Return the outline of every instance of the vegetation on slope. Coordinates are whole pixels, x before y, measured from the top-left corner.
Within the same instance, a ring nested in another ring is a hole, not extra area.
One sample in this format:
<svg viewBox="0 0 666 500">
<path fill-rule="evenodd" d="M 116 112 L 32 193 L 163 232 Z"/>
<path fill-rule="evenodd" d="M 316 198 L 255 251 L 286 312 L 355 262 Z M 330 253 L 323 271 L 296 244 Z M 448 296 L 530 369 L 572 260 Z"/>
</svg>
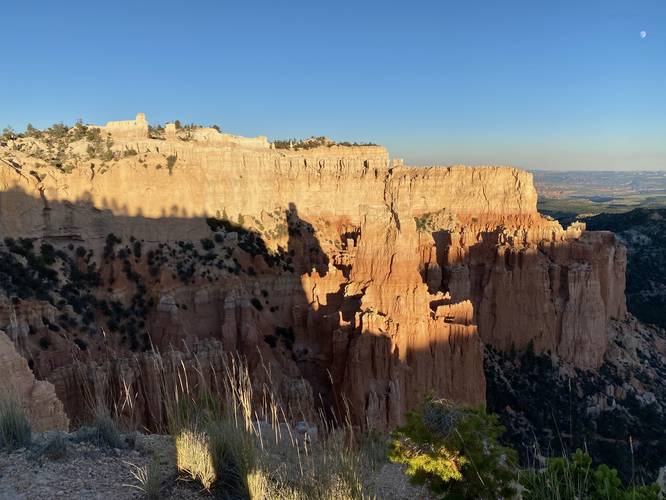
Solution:
<svg viewBox="0 0 666 500">
<path fill-rule="evenodd" d="M 286 139 L 273 141 L 273 145 L 277 149 L 307 150 L 319 147 L 346 146 L 377 146 L 373 143 L 341 142 L 337 142 L 323 136 L 315 137 L 314 136 L 307 139 Z"/>
<path fill-rule="evenodd" d="M 501 440 L 518 450 L 522 463 L 529 463 L 544 455 L 565 456 L 577 448 L 586 449 L 598 464 L 605 463 L 618 470 L 620 477 L 626 481 L 649 482 L 654 480 L 659 469 L 664 465 L 661 450 L 666 449 L 666 413 L 660 402 L 666 400 L 665 390 L 661 381 L 666 374 L 666 367 L 662 358 L 650 352 L 651 342 L 646 341 L 639 351 L 639 356 L 647 356 L 641 369 L 630 365 L 615 354 L 622 351 L 623 338 L 615 338 L 608 359 L 597 373 L 566 369 L 559 365 L 547 354 L 535 354 L 530 348 L 524 353 L 502 353 L 487 347 L 485 366 L 487 385 L 487 402 L 489 410 L 499 414 L 501 422 L 508 430 Z M 630 383 L 634 379 L 644 387 L 640 394 Z M 659 332 L 647 331 L 644 335 L 655 335 Z M 652 397 L 643 396 L 644 392 L 650 393 Z"/>
<path fill-rule="evenodd" d="M 626 288 L 627 304 L 629 311 L 642 321 L 666 328 L 666 209 L 650 209 L 640 208 L 629 212 L 618 214 L 603 214 L 584 219 L 589 230 L 607 230 L 615 232 L 627 247 L 627 284 Z"/>
</svg>

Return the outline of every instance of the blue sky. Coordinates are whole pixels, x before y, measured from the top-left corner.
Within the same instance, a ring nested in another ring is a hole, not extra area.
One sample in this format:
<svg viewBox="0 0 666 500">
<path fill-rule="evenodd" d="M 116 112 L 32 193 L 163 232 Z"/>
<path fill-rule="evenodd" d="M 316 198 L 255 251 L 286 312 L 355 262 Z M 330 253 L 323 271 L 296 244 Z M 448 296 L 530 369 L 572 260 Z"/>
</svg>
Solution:
<svg viewBox="0 0 666 500">
<path fill-rule="evenodd" d="M 96 123 L 130 118 L 143 110 L 151 122 L 180 121 L 220 125 L 224 131 L 246 135 L 267 135 L 270 139 L 324 135 L 340 140 L 371 141 L 386 145 L 393 156 L 403 157 L 411 164 L 506 164 L 539 169 L 666 169 L 666 0 L 551 1 L 335 1 L 163 1 L 64 2 L 23 0 L 2 5 L 4 51 L 0 59 L 0 125 L 22 129 L 29 121 L 40 128 L 58 121 Z"/>
</svg>

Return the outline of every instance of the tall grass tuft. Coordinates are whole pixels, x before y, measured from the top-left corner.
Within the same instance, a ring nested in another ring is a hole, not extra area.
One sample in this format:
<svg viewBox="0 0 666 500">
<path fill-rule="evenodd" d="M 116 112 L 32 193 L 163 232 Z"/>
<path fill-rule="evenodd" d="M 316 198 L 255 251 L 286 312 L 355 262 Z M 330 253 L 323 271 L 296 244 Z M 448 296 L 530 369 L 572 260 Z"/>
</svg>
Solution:
<svg viewBox="0 0 666 500">
<path fill-rule="evenodd" d="M 112 448 L 119 448 L 123 447 L 123 444 L 118 426 L 116 422 L 108 410 L 100 406 L 95 411 L 95 417 L 93 425 L 95 436 L 95 440 L 98 446 L 106 446 Z"/>
<path fill-rule="evenodd" d="M 249 494 L 251 498 L 255 498 L 250 491 L 251 487 L 255 487 L 257 483 L 257 476 L 261 475 L 258 460 L 258 448 L 255 441 L 255 435 L 237 424 L 232 418 L 225 418 L 209 424 L 208 432 L 210 451 L 212 456 L 217 478 L 221 487 L 228 491 L 233 492 L 238 496 Z"/>
<path fill-rule="evenodd" d="M 18 398 L 8 395 L 0 398 L 0 449 L 11 449 L 23 447 L 29 445 L 31 441 L 31 428 L 25 412 Z"/>
<path fill-rule="evenodd" d="M 133 488 L 142 492 L 145 498 L 152 500 L 158 500 L 161 496 L 161 478 L 158 464 L 154 461 L 146 466 L 139 466 L 130 462 L 126 462 L 130 469 L 131 474 L 138 484 L 130 484 L 125 486 Z"/>
<path fill-rule="evenodd" d="M 211 452 L 208 436 L 203 432 L 185 429 L 175 436 L 176 459 L 176 463 L 178 470 L 188 475 L 191 479 L 199 481 L 205 489 L 209 490 L 217 479 L 217 475 Z"/>
</svg>

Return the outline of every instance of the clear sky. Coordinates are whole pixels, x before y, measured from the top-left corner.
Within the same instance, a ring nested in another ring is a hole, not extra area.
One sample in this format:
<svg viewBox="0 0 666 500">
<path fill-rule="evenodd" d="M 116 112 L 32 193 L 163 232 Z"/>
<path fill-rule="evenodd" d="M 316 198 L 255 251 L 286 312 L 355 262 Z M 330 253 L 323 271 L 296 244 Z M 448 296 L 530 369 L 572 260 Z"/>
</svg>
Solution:
<svg viewBox="0 0 666 500">
<path fill-rule="evenodd" d="M 272 139 L 324 135 L 340 140 L 376 142 L 387 146 L 393 156 L 404 157 L 409 164 L 506 164 L 539 169 L 666 169 L 666 0 L 595 0 L 325 1 L 120 1 L 5 1 L 1 8 L 3 48 L 0 58 L 0 128 L 7 124 L 22 130 L 29 121 L 40 128 L 58 121 L 96 123 L 131 118 L 142 110 L 152 123 L 174 120 L 220 125 L 224 131 L 246 135 L 265 135 Z"/>
</svg>

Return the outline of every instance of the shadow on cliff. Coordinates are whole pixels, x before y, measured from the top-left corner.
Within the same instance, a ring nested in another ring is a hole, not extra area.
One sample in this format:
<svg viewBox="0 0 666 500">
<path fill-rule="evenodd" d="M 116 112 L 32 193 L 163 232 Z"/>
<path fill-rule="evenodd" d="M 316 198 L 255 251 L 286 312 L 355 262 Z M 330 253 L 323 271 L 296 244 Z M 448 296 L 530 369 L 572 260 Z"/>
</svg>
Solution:
<svg viewBox="0 0 666 500">
<path fill-rule="evenodd" d="M 653 384 L 642 365 L 660 366 L 653 358 L 636 366 L 630 377 L 620 374 L 612 355 L 637 340 L 628 336 L 619 341 L 608 332 L 610 319 L 622 320 L 623 306 L 613 298 L 613 273 L 608 271 L 607 248 L 614 240 L 612 235 L 588 232 L 567 240 L 547 241 L 538 239 L 528 249 L 520 239 L 514 247 L 502 227 L 492 231 L 479 231 L 476 242 L 466 247 L 460 244 L 461 235 L 446 230 L 431 232 L 435 247 L 433 261 L 424 265 L 421 274 L 431 293 L 449 293 L 451 303 L 467 299 L 473 303 L 474 321 L 485 344 L 484 368 L 487 385 L 486 402 L 488 409 L 497 414 L 507 430 L 502 439 L 519 452 L 522 463 L 532 464 L 546 456 L 567 456 L 578 448 L 587 450 L 595 460 L 616 468 L 625 481 L 652 481 L 661 463 L 655 452 L 666 440 L 663 430 L 666 420 L 658 401 L 637 404 L 635 394 L 617 396 L 617 387 L 626 387 L 628 378 L 641 378 L 646 390 L 656 394 L 661 384 Z M 627 368 L 630 352 L 621 362 Z"/>
<path fill-rule="evenodd" d="M 330 260 L 320 245 L 314 226 L 301 217 L 295 204 L 290 203 L 282 214 L 287 230 L 285 247 L 271 248 L 258 231 L 244 227 L 242 215 L 236 223 L 225 217 L 190 217 L 175 205 L 159 219 L 127 214 L 128 209 L 105 199 L 100 207 L 92 206 L 90 194 L 72 203 L 32 197 L 18 188 L 0 192 L 1 237 L 0 287 L 9 299 L 0 303 L 0 328 L 6 330 L 38 378 L 52 381 L 73 422 L 82 422 L 91 398 L 78 379 L 84 375 L 96 391 L 111 391 L 105 398 L 115 400 L 121 398 L 121 379 L 138 377 L 153 349 L 164 353 L 172 350 L 195 353 L 211 340 L 227 351 L 242 353 L 254 369 L 267 362 L 286 374 L 301 374 L 315 390 L 311 400 L 331 415 L 333 391 L 329 374 L 331 330 L 308 336 L 308 330 L 325 311 L 314 312 L 303 289 L 302 276 L 315 273 L 322 278 L 328 274 Z M 141 425 L 151 428 L 150 392 L 147 385 L 135 381 Z M 80 371 L 80 363 L 93 363 L 98 369 Z M 293 393 L 295 385 L 284 382 L 281 392 Z"/>
<path fill-rule="evenodd" d="M 357 320 L 362 294 L 349 296 L 344 292 L 350 273 L 349 260 L 335 262 L 324 252 L 315 229 L 291 202 L 279 216 L 284 224 L 282 246 L 271 247 L 258 231 L 245 227 L 242 214 L 232 221 L 222 209 L 213 216 L 189 216 L 174 205 L 167 216 L 155 218 L 127 214 L 128 209 L 107 200 L 99 207 L 93 206 L 91 194 L 72 202 L 36 198 L 16 189 L 0 193 L 0 221 L 3 237 L 13 238 L 1 248 L 5 265 L 0 271 L 0 285 L 11 299 L 0 305 L 0 328 L 6 328 L 38 378 L 52 381 L 73 423 L 82 421 L 91 399 L 104 398 L 111 407 L 134 393 L 134 412 L 139 415 L 139 427 L 155 428 L 151 423 L 162 416 L 162 410 L 150 402 L 156 395 L 151 351 L 175 352 L 185 361 L 197 358 L 215 369 L 220 361 L 216 351 L 238 352 L 247 358 L 251 369 L 278 374 L 277 391 L 298 408 L 304 400 L 331 419 L 341 419 L 349 412 L 353 423 L 384 430 L 402 421 L 406 401 L 415 401 L 434 387 L 446 387 L 443 397 L 454 393 L 457 383 L 453 373 L 445 376 L 430 368 L 427 377 L 412 365 L 435 362 L 433 351 L 448 356 L 461 347 L 422 345 L 400 354 L 387 333 L 367 324 L 361 333 Z M 358 245 L 360 231 L 345 223 L 334 230 L 345 253 Z M 83 375 L 95 394 L 86 394 L 80 380 Z M 296 382 L 299 376 L 308 381 L 313 393 Z M 418 388 L 406 390 L 407 379 Z M 78 368 L 78 362 L 87 363 L 84 373 Z M 475 353 L 459 353 L 469 360 Z M 447 363 L 447 375 L 454 363 Z"/>
</svg>

